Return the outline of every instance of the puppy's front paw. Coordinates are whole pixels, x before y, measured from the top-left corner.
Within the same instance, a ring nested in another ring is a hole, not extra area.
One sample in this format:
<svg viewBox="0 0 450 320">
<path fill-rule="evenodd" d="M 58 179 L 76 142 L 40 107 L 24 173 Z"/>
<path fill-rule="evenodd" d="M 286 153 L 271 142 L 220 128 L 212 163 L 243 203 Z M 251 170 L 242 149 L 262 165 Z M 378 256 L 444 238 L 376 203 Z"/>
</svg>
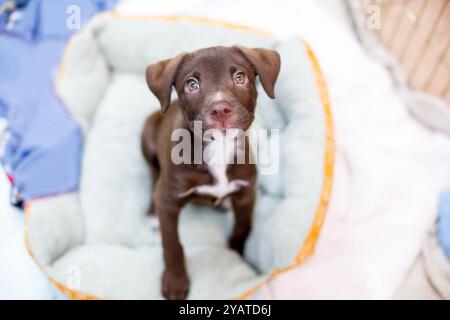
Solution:
<svg viewBox="0 0 450 320">
<path fill-rule="evenodd" d="M 181 273 L 177 273 L 171 272 L 166 269 L 163 274 L 162 283 L 162 293 L 165 298 L 169 300 L 184 300 L 188 293 L 190 285 L 188 277 L 185 272 Z"/>
</svg>

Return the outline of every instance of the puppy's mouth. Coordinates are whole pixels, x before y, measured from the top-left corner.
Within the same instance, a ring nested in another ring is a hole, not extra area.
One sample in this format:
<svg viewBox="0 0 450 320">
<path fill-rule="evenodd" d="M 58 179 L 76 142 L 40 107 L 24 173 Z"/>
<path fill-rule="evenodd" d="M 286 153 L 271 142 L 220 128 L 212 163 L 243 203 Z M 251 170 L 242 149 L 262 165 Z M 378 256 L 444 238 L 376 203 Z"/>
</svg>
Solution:
<svg viewBox="0 0 450 320">
<path fill-rule="evenodd" d="M 233 116 L 228 119 L 221 121 L 207 119 L 205 122 L 205 128 L 206 130 L 211 129 L 216 129 L 221 131 L 224 133 L 229 129 L 242 129 L 242 125 L 237 121 L 237 117 Z M 236 118 L 234 119 L 231 118 Z"/>
</svg>

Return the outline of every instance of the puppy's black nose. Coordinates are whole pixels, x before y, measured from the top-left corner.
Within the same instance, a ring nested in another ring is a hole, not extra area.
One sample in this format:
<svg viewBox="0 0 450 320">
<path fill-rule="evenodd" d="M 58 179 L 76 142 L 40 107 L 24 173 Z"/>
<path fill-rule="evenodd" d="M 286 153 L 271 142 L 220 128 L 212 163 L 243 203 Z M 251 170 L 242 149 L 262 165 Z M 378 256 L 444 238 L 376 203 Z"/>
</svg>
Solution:
<svg viewBox="0 0 450 320">
<path fill-rule="evenodd" d="M 219 121 L 223 121 L 229 117 L 232 114 L 233 110 L 231 105 L 226 102 L 217 102 L 213 104 L 212 104 L 209 111 L 210 117 L 214 120 Z"/>
</svg>

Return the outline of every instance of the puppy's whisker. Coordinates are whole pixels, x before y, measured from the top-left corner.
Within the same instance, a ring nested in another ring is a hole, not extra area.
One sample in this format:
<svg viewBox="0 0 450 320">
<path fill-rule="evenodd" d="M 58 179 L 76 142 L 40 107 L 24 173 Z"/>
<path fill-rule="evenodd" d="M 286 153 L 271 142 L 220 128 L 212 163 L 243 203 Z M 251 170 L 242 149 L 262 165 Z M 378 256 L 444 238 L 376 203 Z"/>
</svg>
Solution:
<svg viewBox="0 0 450 320">
<path fill-rule="evenodd" d="M 254 114 L 255 114 L 255 117 L 265 119 L 263 114 L 261 114 L 257 109 Z"/>
<path fill-rule="evenodd" d="M 266 120 L 263 115 L 256 113 L 254 114 L 255 122 L 262 124 L 266 123 Z"/>
</svg>

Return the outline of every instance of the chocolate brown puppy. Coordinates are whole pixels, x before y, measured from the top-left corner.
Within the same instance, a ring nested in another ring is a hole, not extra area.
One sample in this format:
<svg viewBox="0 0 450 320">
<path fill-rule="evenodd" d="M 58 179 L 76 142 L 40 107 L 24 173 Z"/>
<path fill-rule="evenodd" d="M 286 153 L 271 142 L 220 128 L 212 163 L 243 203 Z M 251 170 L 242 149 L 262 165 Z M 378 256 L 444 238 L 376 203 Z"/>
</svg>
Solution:
<svg viewBox="0 0 450 320">
<path fill-rule="evenodd" d="M 143 154 L 150 167 L 153 189 L 152 202 L 149 208 L 150 215 L 156 213 L 159 219 L 164 253 L 165 270 L 162 279 L 162 294 L 168 299 L 185 299 L 189 290 L 189 280 L 186 270 L 183 252 L 178 233 L 178 220 L 180 211 L 188 201 L 222 208 L 229 201 L 234 212 L 235 224 L 228 245 L 242 254 L 245 241 L 251 229 L 252 216 L 255 200 L 256 166 L 252 163 L 248 138 L 238 139 L 239 133 L 248 129 L 254 120 L 257 97 L 256 80 L 258 75 L 265 92 L 274 99 L 274 87 L 280 68 L 280 57 L 276 51 L 258 48 L 251 49 L 239 46 L 227 47 L 219 46 L 181 54 L 172 59 L 164 60 L 149 66 L 146 71 L 146 80 L 151 91 L 161 103 L 161 112 L 154 113 L 146 120 L 141 139 Z M 191 147 L 183 150 L 183 162 L 175 161 L 173 151 L 178 143 L 171 135 L 175 132 L 187 133 Z M 178 100 L 171 102 L 172 87 L 176 89 Z M 244 153 L 243 161 L 237 161 L 238 155 Z M 198 155 L 198 145 L 205 151 Z M 217 157 L 226 161 L 214 161 Z"/>
</svg>

